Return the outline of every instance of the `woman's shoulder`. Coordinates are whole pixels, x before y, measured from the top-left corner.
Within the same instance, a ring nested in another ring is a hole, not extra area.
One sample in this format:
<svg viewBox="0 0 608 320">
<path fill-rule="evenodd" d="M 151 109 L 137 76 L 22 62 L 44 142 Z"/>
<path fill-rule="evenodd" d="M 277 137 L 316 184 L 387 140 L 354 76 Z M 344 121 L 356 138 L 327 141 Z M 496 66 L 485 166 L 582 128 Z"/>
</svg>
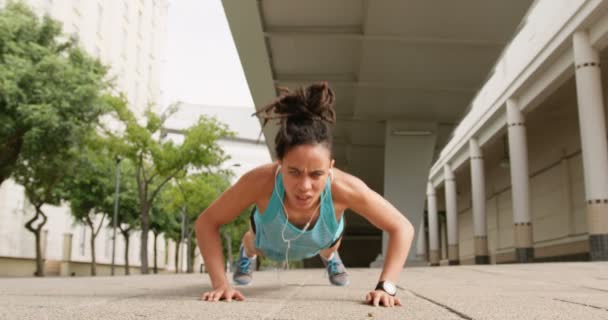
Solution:
<svg viewBox="0 0 608 320">
<path fill-rule="evenodd" d="M 338 169 L 334 167 L 333 172 L 334 178 L 332 182 L 332 194 L 335 202 L 339 203 L 345 206 L 345 207 L 349 207 L 349 203 L 355 198 L 362 193 L 367 192 L 370 190 L 367 186 L 362 180 L 357 177 L 353 175 Z"/>
<path fill-rule="evenodd" d="M 271 192 L 274 187 L 275 174 L 278 166 L 278 162 L 272 162 L 274 163 L 265 164 L 257 167 L 247 172 L 239 179 L 238 183 L 241 187 L 256 191 L 262 194 L 269 192 Z"/>
</svg>

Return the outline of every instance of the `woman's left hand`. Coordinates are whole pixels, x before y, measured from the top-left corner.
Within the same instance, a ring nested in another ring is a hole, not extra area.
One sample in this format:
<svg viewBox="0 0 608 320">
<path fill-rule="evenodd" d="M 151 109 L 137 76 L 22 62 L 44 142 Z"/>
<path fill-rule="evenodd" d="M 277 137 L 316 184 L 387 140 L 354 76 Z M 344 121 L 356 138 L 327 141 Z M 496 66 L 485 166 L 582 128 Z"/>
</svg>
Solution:
<svg viewBox="0 0 608 320">
<path fill-rule="evenodd" d="M 395 296 L 390 295 L 384 291 L 380 290 L 376 290 L 369 292 L 366 296 L 365 302 L 371 305 L 376 306 L 380 306 L 382 305 L 386 307 L 402 306 L 400 299 Z"/>
</svg>

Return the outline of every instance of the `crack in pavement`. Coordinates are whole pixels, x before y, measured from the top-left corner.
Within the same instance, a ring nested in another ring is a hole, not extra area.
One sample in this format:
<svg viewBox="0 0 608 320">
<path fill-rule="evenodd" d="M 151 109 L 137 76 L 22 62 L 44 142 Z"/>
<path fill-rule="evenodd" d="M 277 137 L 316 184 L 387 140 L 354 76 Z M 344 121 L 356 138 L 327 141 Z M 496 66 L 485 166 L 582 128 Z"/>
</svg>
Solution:
<svg viewBox="0 0 608 320">
<path fill-rule="evenodd" d="M 518 275 L 514 275 L 510 273 L 505 273 L 482 270 L 475 268 L 461 266 L 461 268 L 478 272 L 480 273 L 497 275 L 503 277 L 509 277 L 520 280 L 531 282 L 541 283 L 545 284 L 560 285 L 591 290 L 603 292 L 608 292 L 608 290 L 604 289 L 575 284 L 564 282 L 557 281 L 537 280 L 528 279 L 524 276 Z"/>
<path fill-rule="evenodd" d="M 608 309 L 606 308 L 601 307 L 588 304 L 582 303 L 566 300 L 555 298 L 553 298 L 553 300 L 561 302 L 573 304 L 583 306 L 597 309 L 601 310 L 608 311 Z"/>
<path fill-rule="evenodd" d="M 473 318 L 465 314 L 446 305 L 436 301 L 417 293 L 410 289 L 406 289 L 400 286 L 397 286 L 400 290 L 407 291 L 420 298 L 430 302 L 445 309 L 450 312 L 458 316 L 463 319 L 471 320 L 475 320 Z"/>
</svg>

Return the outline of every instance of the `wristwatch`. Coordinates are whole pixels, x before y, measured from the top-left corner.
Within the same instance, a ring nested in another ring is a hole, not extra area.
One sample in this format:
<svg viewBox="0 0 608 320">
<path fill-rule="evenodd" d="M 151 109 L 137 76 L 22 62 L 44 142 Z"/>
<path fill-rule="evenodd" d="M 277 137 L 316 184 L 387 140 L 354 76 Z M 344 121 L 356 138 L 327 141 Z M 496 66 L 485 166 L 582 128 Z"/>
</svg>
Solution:
<svg viewBox="0 0 608 320">
<path fill-rule="evenodd" d="M 376 290 L 380 290 L 384 291 L 390 295 L 393 296 L 395 296 L 397 291 L 396 285 L 388 281 L 379 281 L 375 289 Z"/>
</svg>

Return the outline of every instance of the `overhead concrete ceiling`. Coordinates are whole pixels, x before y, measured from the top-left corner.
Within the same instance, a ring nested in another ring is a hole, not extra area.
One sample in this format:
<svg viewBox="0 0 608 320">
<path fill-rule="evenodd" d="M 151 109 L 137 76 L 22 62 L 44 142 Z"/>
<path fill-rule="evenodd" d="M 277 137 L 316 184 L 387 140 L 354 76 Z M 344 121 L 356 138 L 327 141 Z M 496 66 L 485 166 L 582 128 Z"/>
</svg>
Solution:
<svg viewBox="0 0 608 320">
<path fill-rule="evenodd" d="M 333 0 L 258 0 L 255 5 L 238 0 L 223 0 L 224 7 L 252 94 L 258 108 L 269 102 L 269 92 L 276 93 L 275 88 L 304 86 L 316 81 L 328 81 L 336 93 L 336 108 L 338 119 L 334 131 L 336 165 L 356 174 L 378 191 L 382 192 L 384 157 L 385 125 L 387 120 L 396 120 L 432 122 L 438 124 L 436 152 L 440 150 L 447 141 L 454 126 L 460 121 L 478 89 L 482 86 L 504 48 L 516 31 L 534 0 Z"/>
</svg>

